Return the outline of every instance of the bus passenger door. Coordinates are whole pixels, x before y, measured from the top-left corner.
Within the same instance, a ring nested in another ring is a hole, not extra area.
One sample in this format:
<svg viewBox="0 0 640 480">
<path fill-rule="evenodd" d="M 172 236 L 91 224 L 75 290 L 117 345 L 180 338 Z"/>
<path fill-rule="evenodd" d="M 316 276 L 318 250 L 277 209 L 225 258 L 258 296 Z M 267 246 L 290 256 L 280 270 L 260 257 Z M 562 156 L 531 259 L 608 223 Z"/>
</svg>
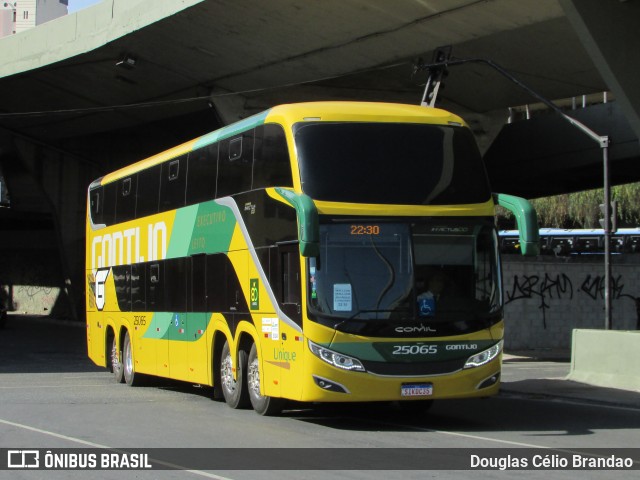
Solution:
<svg viewBox="0 0 640 480">
<path fill-rule="evenodd" d="M 190 294 L 187 302 L 188 311 L 187 315 L 188 335 L 187 352 L 189 381 L 199 384 L 209 384 L 209 378 L 207 357 L 208 351 L 206 329 L 210 314 L 205 313 L 207 309 L 206 286 L 206 255 L 200 254 L 190 257 L 190 274 L 188 280 L 191 286 L 188 290 Z"/>
<path fill-rule="evenodd" d="M 164 261 L 164 309 L 171 317 L 168 332 L 169 373 L 171 378 L 187 381 L 189 380 L 188 367 L 188 346 L 191 340 L 189 333 L 189 328 L 187 314 L 187 285 L 188 275 L 186 258 L 175 258 Z"/>
<path fill-rule="evenodd" d="M 278 268 L 279 280 L 279 304 L 284 314 L 297 325 L 302 325 L 301 298 L 301 285 L 300 254 L 298 244 L 279 245 L 278 250 L 279 263 Z M 287 366 L 281 370 L 281 381 L 282 395 L 295 399 L 301 396 L 299 377 L 303 374 L 302 356 L 303 348 L 303 336 L 301 332 L 280 319 L 280 350 L 277 354 L 278 360 Z"/>
</svg>

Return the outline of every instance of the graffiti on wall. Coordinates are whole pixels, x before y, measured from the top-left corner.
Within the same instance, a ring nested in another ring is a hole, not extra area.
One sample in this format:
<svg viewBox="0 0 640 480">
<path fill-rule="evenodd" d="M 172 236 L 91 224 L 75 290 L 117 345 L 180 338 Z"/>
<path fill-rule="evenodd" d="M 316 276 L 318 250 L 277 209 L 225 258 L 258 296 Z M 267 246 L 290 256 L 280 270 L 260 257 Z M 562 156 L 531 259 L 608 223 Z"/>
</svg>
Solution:
<svg viewBox="0 0 640 480">
<path fill-rule="evenodd" d="M 569 277 L 565 274 L 558 274 L 554 276 L 545 273 L 544 278 L 537 275 L 525 275 L 521 277 L 516 274 L 513 278 L 513 282 L 511 287 L 507 292 L 506 304 L 519 300 L 530 299 L 538 299 L 539 303 L 538 308 L 541 309 L 544 328 L 546 328 L 546 312 L 550 307 L 548 300 L 552 299 L 573 298 L 573 286 Z"/>
<path fill-rule="evenodd" d="M 564 272 L 552 275 L 546 273 L 542 275 L 514 275 L 511 285 L 505 289 L 506 293 L 505 305 L 515 301 L 530 299 L 538 299 L 538 307 L 541 312 L 544 328 L 547 329 L 547 311 L 551 308 L 550 299 L 569 300 L 574 299 L 574 288 L 572 280 Z M 587 274 L 582 281 L 575 283 L 580 286 L 577 291 L 593 301 L 604 299 L 604 276 Z M 612 278 L 611 284 L 612 288 L 612 299 L 617 300 L 623 298 L 628 298 L 634 301 L 636 305 L 640 305 L 640 298 L 624 292 L 625 286 L 621 275 Z M 638 311 L 640 316 L 640 308 Z"/>
<path fill-rule="evenodd" d="M 605 281 L 604 276 L 596 275 L 594 276 L 588 274 L 580 286 L 580 291 L 588 295 L 593 300 L 604 299 L 604 291 Z M 612 299 L 618 299 L 626 297 L 635 300 L 635 297 L 631 295 L 623 293 L 624 285 L 622 282 L 622 276 L 620 275 L 611 279 L 611 293 Z"/>
</svg>

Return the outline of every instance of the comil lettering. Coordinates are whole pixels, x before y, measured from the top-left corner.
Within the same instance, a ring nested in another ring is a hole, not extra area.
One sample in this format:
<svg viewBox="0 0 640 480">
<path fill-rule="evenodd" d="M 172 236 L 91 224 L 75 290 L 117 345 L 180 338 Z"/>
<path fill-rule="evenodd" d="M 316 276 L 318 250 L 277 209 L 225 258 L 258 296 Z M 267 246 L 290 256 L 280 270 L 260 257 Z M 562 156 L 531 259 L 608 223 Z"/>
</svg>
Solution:
<svg viewBox="0 0 640 480">
<path fill-rule="evenodd" d="M 167 251 L 167 228 L 164 221 L 147 225 L 146 233 L 144 228 L 137 227 L 93 237 L 91 252 L 92 271 L 99 268 L 164 259 Z M 147 258 L 141 254 L 141 246 L 147 245 Z"/>
</svg>

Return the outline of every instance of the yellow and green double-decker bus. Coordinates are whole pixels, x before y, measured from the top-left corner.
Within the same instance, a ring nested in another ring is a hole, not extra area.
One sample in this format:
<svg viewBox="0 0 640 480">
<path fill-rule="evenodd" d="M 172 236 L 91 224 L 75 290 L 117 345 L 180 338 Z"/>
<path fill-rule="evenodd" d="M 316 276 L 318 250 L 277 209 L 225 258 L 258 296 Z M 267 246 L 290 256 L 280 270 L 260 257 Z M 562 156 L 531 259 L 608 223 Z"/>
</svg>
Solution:
<svg viewBox="0 0 640 480">
<path fill-rule="evenodd" d="M 501 277 L 494 213 L 497 202 L 515 211 L 520 226 L 522 253 L 535 253 L 537 225 L 527 202 L 515 197 L 492 194 L 474 138 L 461 118 L 440 109 L 382 103 L 318 102 L 279 106 L 109 174 L 91 183 L 88 193 L 86 266 L 87 284 L 87 337 L 89 358 L 112 371 L 117 381 L 135 385 L 144 374 L 208 385 L 233 408 L 252 406 L 259 414 L 277 414 L 287 399 L 304 402 L 400 401 L 427 407 L 432 400 L 493 395 L 499 390 L 504 325 Z"/>
</svg>

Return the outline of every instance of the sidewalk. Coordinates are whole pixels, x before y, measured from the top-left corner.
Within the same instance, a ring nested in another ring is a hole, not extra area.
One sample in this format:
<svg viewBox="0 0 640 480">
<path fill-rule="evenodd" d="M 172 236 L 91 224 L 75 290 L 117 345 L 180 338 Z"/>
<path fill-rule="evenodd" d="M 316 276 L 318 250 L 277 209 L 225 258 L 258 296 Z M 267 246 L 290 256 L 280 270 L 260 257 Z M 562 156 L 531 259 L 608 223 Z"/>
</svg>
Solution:
<svg viewBox="0 0 640 480">
<path fill-rule="evenodd" d="M 547 399 L 557 401 L 571 401 L 612 406 L 640 409 L 640 392 L 602 387 L 571 381 L 566 379 L 571 367 L 569 351 L 539 350 L 507 352 L 503 356 L 503 376 L 501 386 L 501 393 L 509 395 L 518 395 L 541 399 Z"/>
</svg>

